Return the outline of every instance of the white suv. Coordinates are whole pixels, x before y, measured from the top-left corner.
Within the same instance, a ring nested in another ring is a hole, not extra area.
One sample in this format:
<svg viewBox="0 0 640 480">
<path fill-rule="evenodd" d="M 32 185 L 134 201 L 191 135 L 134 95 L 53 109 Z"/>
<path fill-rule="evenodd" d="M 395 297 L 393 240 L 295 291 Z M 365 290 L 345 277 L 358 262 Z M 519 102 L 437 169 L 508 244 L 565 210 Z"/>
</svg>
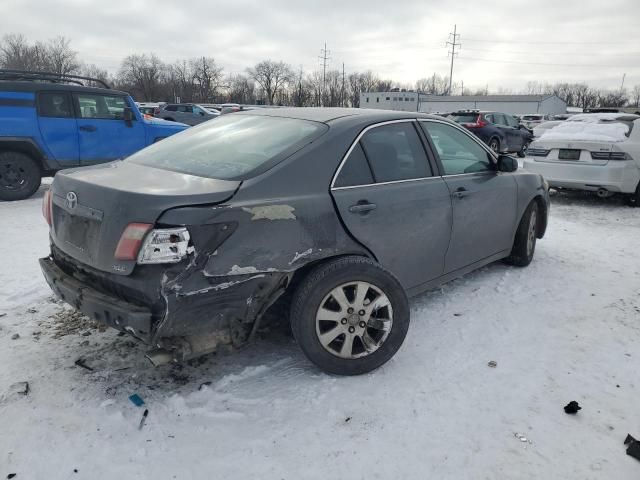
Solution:
<svg viewBox="0 0 640 480">
<path fill-rule="evenodd" d="M 595 191 L 601 197 L 607 197 L 617 193 L 626 194 L 630 204 L 640 206 L 640 116 L 621 113 L 600 113 L 598 114 L 580 114 L 545 132 L 530 145 L 523 163 L 525 169 L 541 174 L 551 187 Z"/>
</svg>

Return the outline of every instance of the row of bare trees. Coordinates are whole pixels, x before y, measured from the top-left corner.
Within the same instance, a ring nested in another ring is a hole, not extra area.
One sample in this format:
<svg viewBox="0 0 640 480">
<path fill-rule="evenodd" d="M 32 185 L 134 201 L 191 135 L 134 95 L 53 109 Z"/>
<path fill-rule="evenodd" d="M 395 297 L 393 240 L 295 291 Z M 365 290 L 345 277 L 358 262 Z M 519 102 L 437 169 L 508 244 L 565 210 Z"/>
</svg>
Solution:
<svg viewBox="0 0 640 480">
<path fill-rule="evenodd" d="M 130 93 L 139 101 L 175 101 L 209 103 L 230 102 L 245 104 L 257 104 L 307 106 L 342 106 L 359 107 L 361 92 L 388 91 L 393 87 L 437 95 L 448 94 L 449 78 L 436 74 L 420 79 L 413 85 L 401 85 L 389 79 L 382 79 L 371 71 L 346 73 L 336 70 L 307 72 L 294 71 L 291 66 L 281 61 L 264 60 L 240 73 L 225 74 L 223 69 L 212 57 L 204 56 L 167 63 L 154 53 L 129 55 L 121 61 L 119 70 L 113 74 L 95 65 L 83 63 L 71 47 L 69 39 L 61 36 L 42 42 L 31 43 L 21 34 L 6 34 L 0 41 L 0 68 L 49 71 L 61 74 L 80 74 L 100 79 Z M 640 84 L 629 91 L 622 89 L 611 91 L 593 88 L 585 83 L 568 83 L 546 84 L 529 81 L 525 90 L 517 93 L 557 95 L 569 105 L 584 108 L 603 106 L 640 106 Z M 454 84 L 452 91 L 463 94 L 485 95 L 489 93 L 488 88 L 473 91 Z M 514 93 L 509 90 L 499 88 L 497 93 Z"/>
</svg>

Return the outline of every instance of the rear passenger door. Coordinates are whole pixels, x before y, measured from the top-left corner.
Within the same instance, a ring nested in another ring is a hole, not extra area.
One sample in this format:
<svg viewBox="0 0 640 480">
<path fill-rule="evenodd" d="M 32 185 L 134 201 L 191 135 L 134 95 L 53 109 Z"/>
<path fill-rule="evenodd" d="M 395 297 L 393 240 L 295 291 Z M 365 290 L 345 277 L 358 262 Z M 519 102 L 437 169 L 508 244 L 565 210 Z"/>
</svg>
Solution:
<svg viewBox="0 0 640 480">
<path fill-rule="evenodd" d="M 77 124 L 74 112 L 71 94 L 63 91 L 54 91 L 50 92 L 39 92 L 37 98 L 38 125 L 46 148 L 53 157 L 63 168 L 77 166 L 79 162 L 79 144 Z"/>
<path fill-rule="evenodd" d="M 505 149 L 511 152 L 518 151 L 522 147 L 521 138 L 519 131 L 511 125 L 510 125 L 506 115 L 501 113 L 495 113 L 494 116 L 496 126 L 503 132 L 504 138 L 508 141 Z"/>
<path fill-rule="evenodd" d="M 369 126 L 358 138 L 349 151 L 333 181 L 331 191 L 344 224 L 352 235 L 373 253 L 379 262 L 396 276 L 405 289 L 410 289 L 442 275 L 446 251 L 449 243 L 452 218 L 451 201 L 446 184 L 441 177 L 433 175 L 433 171 L 414 121 L 398 121 Z"/>
<path fill-rule="evenodd" d="M 492 155 L 474 138 L 459 128 L 444 122 L 432 121 L 419 122 L 429 137 L 439 160 L 439 168 L 451 194 L 453 209 L 453 224 L 451 242 L 445 259 L 445 273 L 450 273 L 465 268 L 494 255 L 502 254 L 511 249 L 516 222 L 517 198 L 517 184 L 512 174 L 497 171 Z"/>
</svg>

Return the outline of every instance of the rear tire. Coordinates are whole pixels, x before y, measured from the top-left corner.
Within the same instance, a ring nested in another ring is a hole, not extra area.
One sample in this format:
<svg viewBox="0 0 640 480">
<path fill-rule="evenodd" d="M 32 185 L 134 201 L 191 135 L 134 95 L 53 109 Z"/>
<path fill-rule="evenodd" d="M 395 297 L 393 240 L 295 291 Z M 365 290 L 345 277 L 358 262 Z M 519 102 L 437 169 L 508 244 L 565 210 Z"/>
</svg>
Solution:
<svg viewBox="0 0 640 480">
<path fill-rule="evenodd" d="M 30 197 L 39 189 L 41 182 L 41 171 L 38 164 L 29 156 L 20 152 L 5 151 L 0 153 L 0 200 L 9 201 L 23 200 Z"/>
<path fill-rule="evenodd" d="M 298 287 L 293 296 L 290 316 L 293 335 L 308 359 L 325 372 L 340 375 L 357 375 L 369 372 L 379 367 L 393 357 L 403 343 L 408 330 L 410 314 L 406 293 L 395 277 L 372 260 L 362 257 L 343 257 L 318 266 L 310 272 Z"/>
<path fill-rule="evenodd" d="M 531 262 L 534 256 L 538 229 L 538 219 L 539 211 L 537 202 L 533 200 L 526 209 L 520 221 L 515 237 L 511 253 L 505 260 L 505 263 L 516 266 L 523 267 L 528 266 Z"/>
<path fill-rule="evenodd" d="M 632 207 L 640 207 L 640 183 L 639 183 L 636 189 L 635 193 L 629 194 L 627 197 L 627 204 Z"/>
</svg>

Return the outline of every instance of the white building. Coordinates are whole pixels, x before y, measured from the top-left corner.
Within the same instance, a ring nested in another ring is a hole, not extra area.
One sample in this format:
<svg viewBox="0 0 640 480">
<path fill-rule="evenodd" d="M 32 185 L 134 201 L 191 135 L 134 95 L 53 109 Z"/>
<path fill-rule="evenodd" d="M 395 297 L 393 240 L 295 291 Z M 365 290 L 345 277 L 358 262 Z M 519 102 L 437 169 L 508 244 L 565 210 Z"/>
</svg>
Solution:
<svg viewBox="0 0 640 480">
<path fill-rule="evenodd" d="M 414 92 L 371 92 L 361 93 L 360 108 L 374 108 L 407 111 L 418 111 L 428 113 L 444 113 L 467 109 L 491 111 L 513 114 L 541 113 L 550 115 L 566 113 L 567 109 L 566 103 L 555 95 L 497 95 L 475 96 L 441 96 L 421 94 Z"/>
</svg>

